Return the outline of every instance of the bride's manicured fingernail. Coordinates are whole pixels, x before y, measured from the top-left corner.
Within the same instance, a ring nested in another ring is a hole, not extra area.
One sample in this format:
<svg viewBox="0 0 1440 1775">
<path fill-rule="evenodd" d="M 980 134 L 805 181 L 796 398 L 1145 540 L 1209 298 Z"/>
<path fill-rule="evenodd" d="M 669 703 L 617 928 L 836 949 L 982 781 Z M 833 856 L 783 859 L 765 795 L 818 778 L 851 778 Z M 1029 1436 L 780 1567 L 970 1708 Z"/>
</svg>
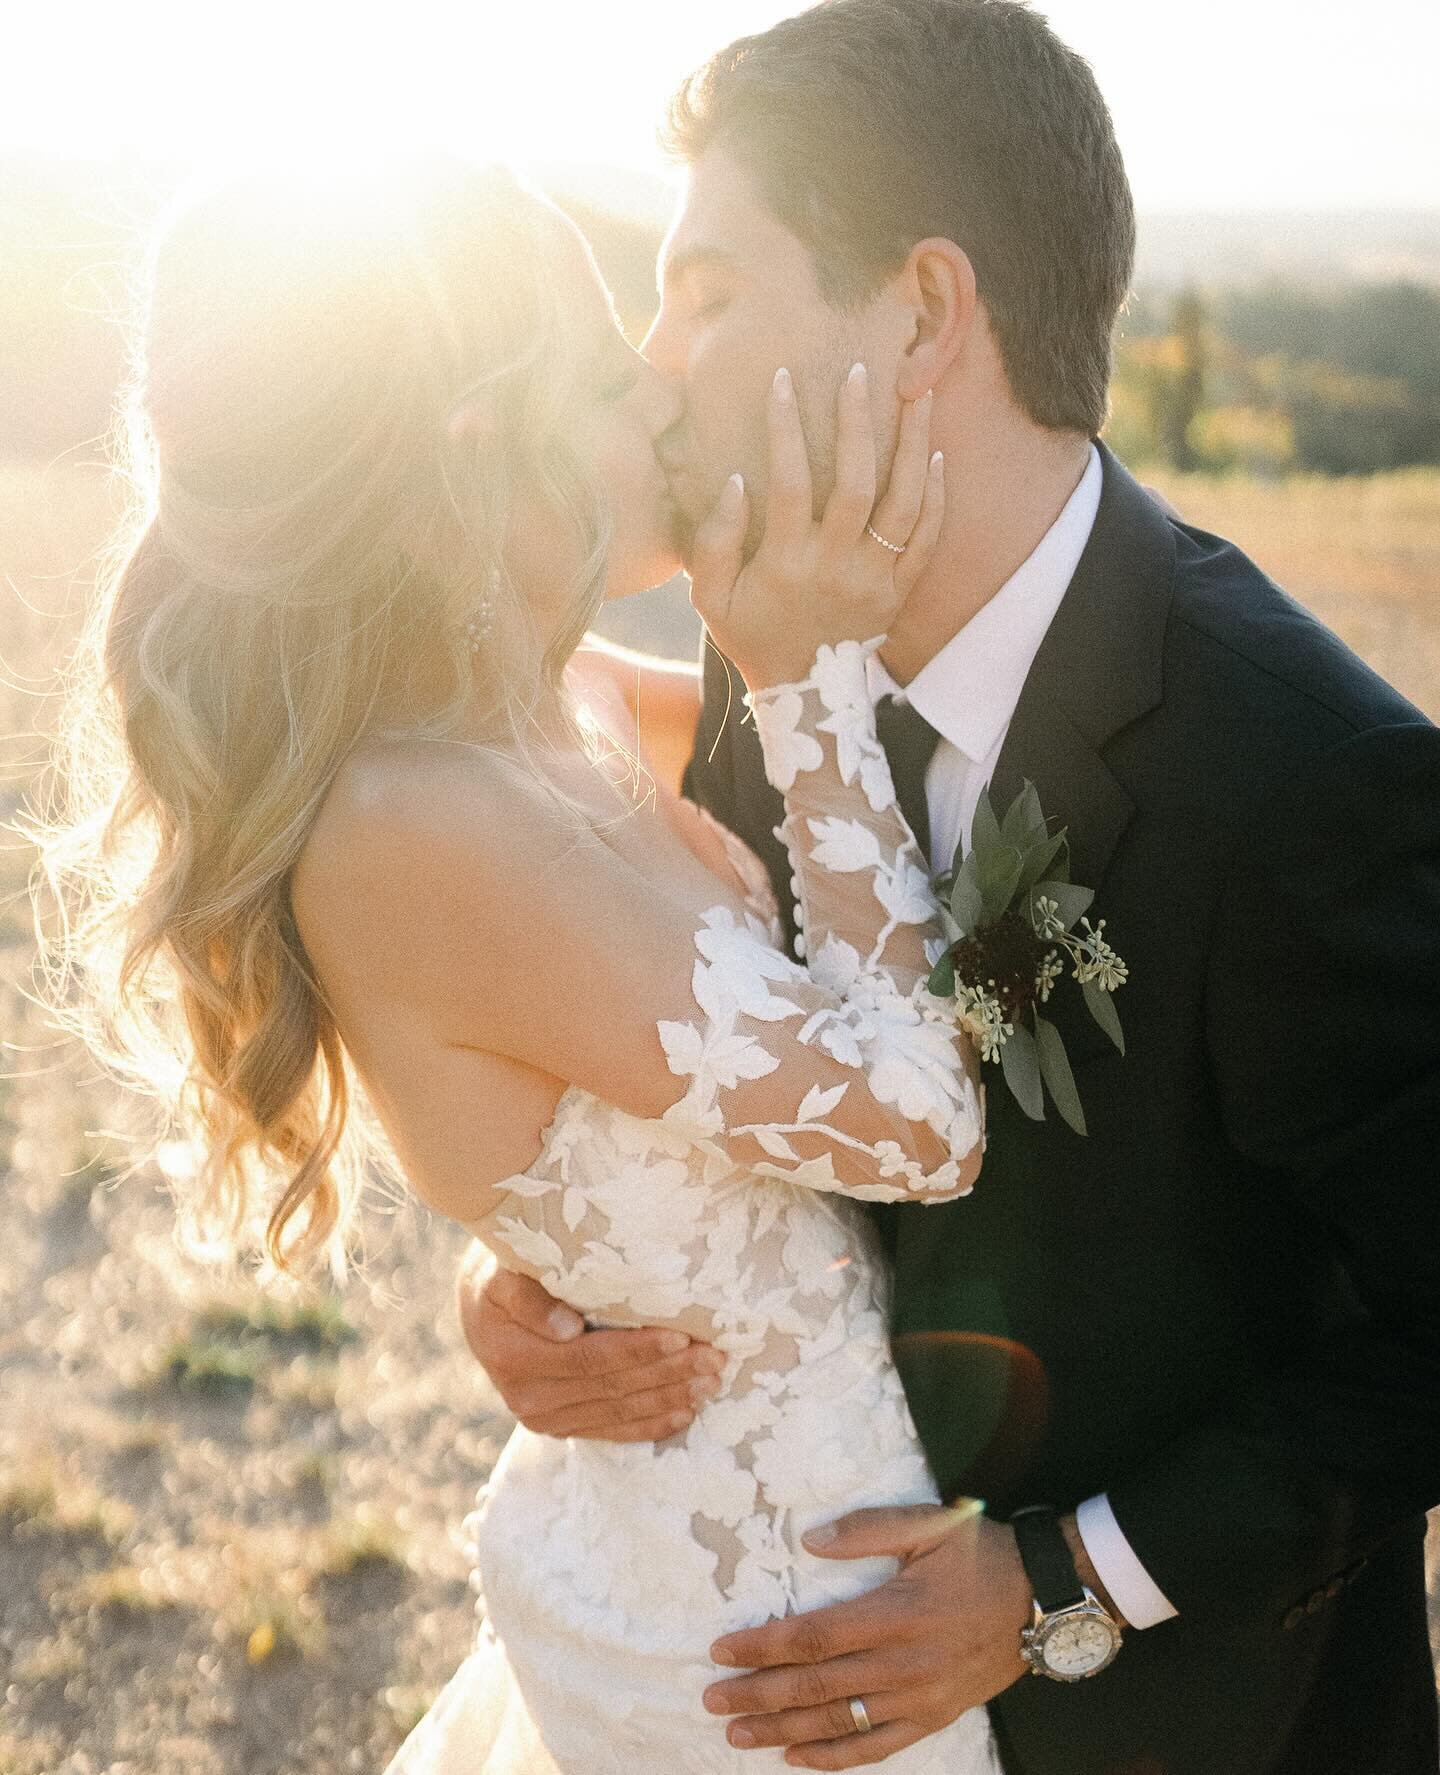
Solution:
<svg viewBox="0 0 1440 1775">
<path fill-rule="evenodd" d="M 722 505 L 727 512 L 732 512 L 737 509 L 744 495 L 744 483 L 742 475 L 737 472 L 729 477 L 722 492 Z"/>
<path fill-rule="evenodd" d="M 864 388 L 868 379 L 868 373 L 864 363 L 857 361 L 852 367 L 847 378 L 847 382 L 851 389 L 857 391 Z"/>
<path fill-rule="evenodd" d="M 937 450 L 933 454 L 930 460 L 930 468 L 932 472 L 938 475 L 943 469 L 944 463 L 944 456 L 942 451 Z"/>
<path fill-rule="evenodd" d="M 782 366 L 776 371 L 773 383 L 773 387 L 776 397 L 783 402 L 790 399 L 793 393 L 793 385 L 790 373 L 787 368 Z"/>
<path fill-rule="evenodd" d="M 806 1532 L 802 1537 L 804 1544 L 813 1550 L 832 1545 L 837 1538 L 837 1531 L 832 1524 L 822 1524 Z"/>
<path fill-rule="evenodd" d="M 736 1725 L 729 1729 L 729 1738 L 732 1745 L 738 1748 L 752 1748 L 755 1744 L 755 1739 L 753 1731 L 747 1727 Z"/>
</svg>

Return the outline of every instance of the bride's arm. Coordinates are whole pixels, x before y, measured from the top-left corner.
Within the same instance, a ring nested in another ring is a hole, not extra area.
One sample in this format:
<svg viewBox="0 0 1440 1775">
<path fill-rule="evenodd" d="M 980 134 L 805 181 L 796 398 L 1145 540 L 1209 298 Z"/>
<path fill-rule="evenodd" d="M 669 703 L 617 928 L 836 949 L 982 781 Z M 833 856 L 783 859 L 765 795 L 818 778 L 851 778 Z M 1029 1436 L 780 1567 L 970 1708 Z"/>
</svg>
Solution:
<svg viewBox="0 0 1440 1775">
<path fill-rule="evenodd" d="M 945 940 L 928 869 L 898 805 L 887 760 L 877 738 L 864 667 L 870 646 L 846 641 L 821 648 L 804 679 L 750 694 L 769 780 L 784 795 L 785 817 L 779 830 L 794 872 L 799 940 L 812 984 L 831 995 L 827 1004 L 802 994 L 811 1008 L 798 1036 L 865 1074 L 865 1090 L 917 1127 L 902 1153 L 888 1140 L 861 1150 L 881 1161 L 881 1177 L 904 1177 L 904 1190 L 855 1180 L 853 1159 L 839 1161 L 833 1148 L 849 1137 L 842 1105 L 852 1086 L 844 1083 L 809 1092 L 791 1119 L 784 1118 L 783 1089 L 753 1090 L 754 1123 L 737 1125 L 727 1111 L 729 1136 L 753 1135 L 769 1158 L 753 1162 L 757 1171 L 876 1199 L 962 1193 L 978 1171 L 983 1119 L 974 1048 L 956 1024 L 952 1007 L 932 999 L 924 984 Z M 710 1112 L 702 1050 L 697 1053 L 693 1024 L 662 1032 L 675 1071 L 696 1066 L 691 1096 Z M 920 1125 L 942 1142 L 949 1158 L 933 1166 Z"/>
</svg>

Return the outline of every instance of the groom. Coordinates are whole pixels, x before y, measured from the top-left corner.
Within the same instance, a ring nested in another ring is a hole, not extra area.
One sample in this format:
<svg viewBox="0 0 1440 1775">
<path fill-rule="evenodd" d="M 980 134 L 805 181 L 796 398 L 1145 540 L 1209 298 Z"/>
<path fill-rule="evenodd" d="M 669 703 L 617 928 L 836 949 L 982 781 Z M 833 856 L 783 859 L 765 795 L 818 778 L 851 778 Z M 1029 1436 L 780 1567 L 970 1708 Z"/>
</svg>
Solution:
<svg viewBox="0 0 1440 1775">
<path fill-rule="evenodd" d="M 896 1552 L 908 1563 L 879 1593 L 721 1641 L 709 1704 L 733 1744 L 791 1745 L 799 1767 L 853 1768 L 988 1701 L 1008 1775 L 1436 1775 L 1436 1710 L 1423 1600 L 1423 1515 L 1440 1486 L 1440 733 L 1226 542 L 1167 516 L 1102 444 L 1112 330 L 1132 272 L 1132 202 L 1105 107 L 1086 65 L 1013 0 L 834 0 L 721 53 L 678 97 L 670 131 L 692 179 L 662 256 L 663 302 L 646 353 L 684 386 L 687 415 L 665 450 L 678 506 L 698 522 L 734 468 L 764 505 L 763 394 L 779 363 L 795 372 L 822 498 L 831 457 L 833 392 L 851 361 L 867 362 L 872 388 L 934 393 L 933 438 L 946 453 L 947 519 L 937 555 L 885 643 L 874 681 L 901 800 L 935 865 L 947 865 L 985 783 L 1003 808 L 1027 777 L 1069 832 L 1074 869 L 1127 963 L 1124 1058 L 1058 995 L 1055 1002 L 1089 1123 L 1089 1138 L 1025 1118 L 992 1074 L 986 1167 L 970 1199 L 876 1211 L 895 1264 L 895 1344 L 917 1425 L 946 1497 L 984 1496 L 986 1515 L 936 1540 L 931 1518 L 881 1511 L 842 1523 L 827 1556 Z M 518 1417 L 560 1434 L 663 1435 L 707 1352 L 665 1353 L 658 1333 L 585 1333 L 534 1284 L 503 1275 L 461 1284 L 467 1335 Z M 1060 1513 L 1061 1557 L 1126 1629 L 1116 1658 L 1086 1682 L 1027 1675 L 1018 1650 L 1038 1586 L 1009 1518 L 1035 1504 Z M 762 854 L 790 918 L 788 871 L 739 680 L 711 648 L 687 789 Z M 861 1727 L 848 1698 L 903 1691 L 911 1738 Z"/>
</svg>

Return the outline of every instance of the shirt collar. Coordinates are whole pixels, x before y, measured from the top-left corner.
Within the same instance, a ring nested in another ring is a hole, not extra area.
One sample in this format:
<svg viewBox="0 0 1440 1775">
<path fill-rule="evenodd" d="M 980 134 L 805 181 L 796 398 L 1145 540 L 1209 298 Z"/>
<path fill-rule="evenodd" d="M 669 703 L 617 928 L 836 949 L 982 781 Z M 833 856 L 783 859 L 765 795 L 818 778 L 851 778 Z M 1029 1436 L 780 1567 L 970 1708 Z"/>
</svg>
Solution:
<svg viewBox="0 0 1440 1775">
<path fill-rule="evenodd" d="M 1091 443 L 1086 468 L 1065 506 L 1027 559 L 957 634 L 926 663 L 905 689 L 899 688 L 876 654 L 867 661 L 872 698 L 888 694 L 907 699 L 948 742 L 977 765 L 990 757 L 1008 728 L 1035 657 L 1069 585 L 1089 537 L 1099 505 L 1103 476 L 1099 454 Z"/>
</svg>

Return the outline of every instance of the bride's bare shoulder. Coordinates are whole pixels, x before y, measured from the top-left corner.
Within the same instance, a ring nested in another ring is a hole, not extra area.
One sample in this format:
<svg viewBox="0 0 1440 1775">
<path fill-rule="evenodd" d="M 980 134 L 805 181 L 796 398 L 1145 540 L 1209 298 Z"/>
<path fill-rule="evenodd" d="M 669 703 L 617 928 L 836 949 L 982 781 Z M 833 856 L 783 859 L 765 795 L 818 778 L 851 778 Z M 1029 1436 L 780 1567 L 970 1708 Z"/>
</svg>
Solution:
<svg viewBox="0 0 1440 1775">
<path fill-rule="evenodd" d="M 464 742 L 408 738 L 364 747 L 344 763 L 326 794 L 292 879 L 292 898 L 302 927 L 307 913 L 321 912 L 328 923 L 396 911 L 407 929 L 419 904 L 434 912 L 459 903 L 470 916 L 483 915 L 487 903 L 508 901 L 510 889 L 575 837 L 575 824 L 532 774 L 502 750 Z"/>
</svg>

